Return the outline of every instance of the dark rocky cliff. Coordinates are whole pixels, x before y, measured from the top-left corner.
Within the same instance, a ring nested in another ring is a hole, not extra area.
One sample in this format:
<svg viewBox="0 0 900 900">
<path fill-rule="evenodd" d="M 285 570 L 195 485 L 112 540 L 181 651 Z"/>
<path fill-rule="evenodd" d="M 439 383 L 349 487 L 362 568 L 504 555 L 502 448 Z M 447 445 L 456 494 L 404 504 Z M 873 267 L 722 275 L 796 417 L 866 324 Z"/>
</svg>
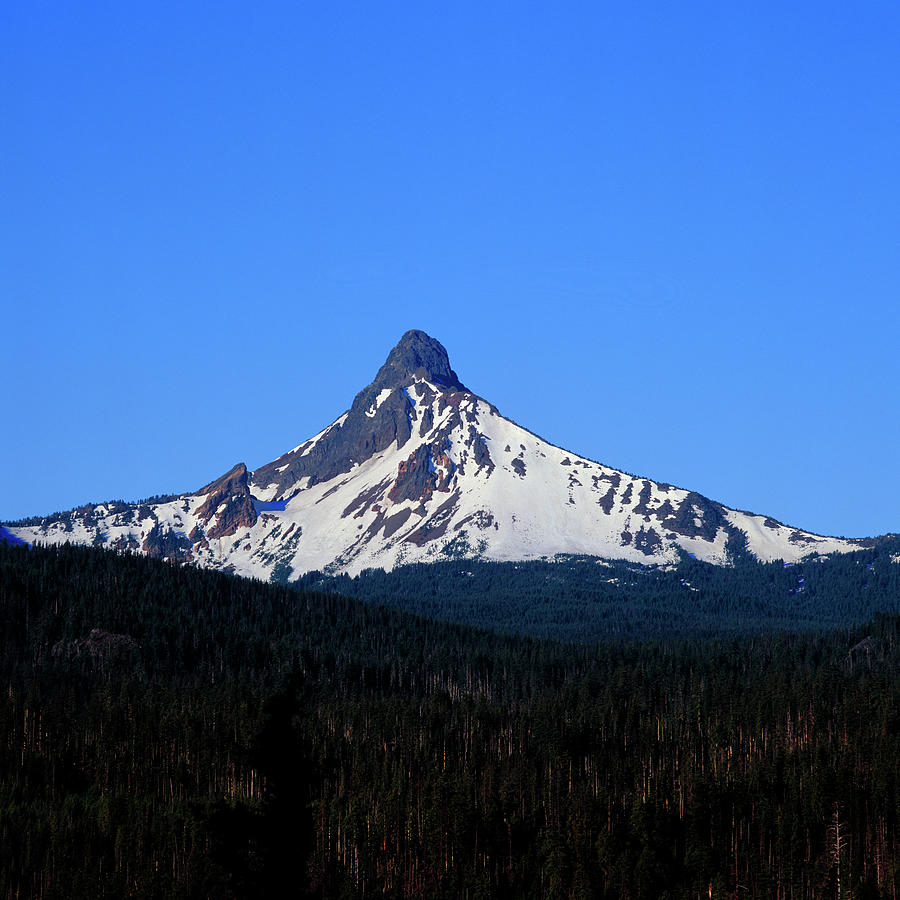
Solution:
<svg viewBox="0 0 900 900">
<path fill-rule="evenodd" d="M 418 379 L 425 379 L 446 394 L 468 391 L 450 366 L 448 354 L 442 344 L 421 331 L 411 330 L 406 332 L 390 353 L 371 384 L 357 394 L 343 422 L 335 425 L 314 443 L 308 442 L 255 471 L 252 480 L 253 487 L 261 491 L 273 484 L 277 485 L 276 496 L 282 496 L 301 478 L 309 476 L 308 486 L 344 473 L 395 443 L 400 449 L 410 438 L 418 414 L 406 390 Z"/>
</svg>

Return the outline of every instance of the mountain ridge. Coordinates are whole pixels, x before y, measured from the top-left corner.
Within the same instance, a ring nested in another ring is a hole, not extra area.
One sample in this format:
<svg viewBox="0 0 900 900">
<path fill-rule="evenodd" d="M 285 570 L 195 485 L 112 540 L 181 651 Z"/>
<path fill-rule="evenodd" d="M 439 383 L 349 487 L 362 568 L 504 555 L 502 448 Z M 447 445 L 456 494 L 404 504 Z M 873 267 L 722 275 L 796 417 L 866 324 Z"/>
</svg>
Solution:
<svg viewBox="0 0 900 900">
<path fill-rule="evenodd" d="M 6 526 L 19 540 L 102 544 L 261 578 L 295 578 L 308 571 L 349 572 L 457 557 L 521 560 L 576 554 L 654 564 L 672 564 L 684 553 L 721 565 L 746 552 L 760 559 L 795 561 L 811 553 L 849 552 L 863 545 L 860 540 L 825 537 L 785 525 L 770 517 L 728 507 L 697 492 L 631 474 L 569 451 L 502 416 L 495 406 L 466 387 L 452 367 L 445 347 L 421 330 L 406 331 L 369 384 L 356 394 L 350 407 L 316 435 L 251 472 L 242 462 L 198 491 L 162 498 L 158 502 L 89 504 L 52 520 Z"/>
</svg>

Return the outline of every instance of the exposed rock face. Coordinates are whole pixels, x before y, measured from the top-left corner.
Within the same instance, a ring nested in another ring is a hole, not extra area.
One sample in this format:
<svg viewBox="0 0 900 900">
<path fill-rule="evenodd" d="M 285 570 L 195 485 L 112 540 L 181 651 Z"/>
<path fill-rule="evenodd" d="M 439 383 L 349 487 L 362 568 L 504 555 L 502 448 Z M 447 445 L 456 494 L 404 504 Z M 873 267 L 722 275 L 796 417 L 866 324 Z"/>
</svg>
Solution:
<svg viewBox="0 0 900 900">
<path fill-rule="evenodd" d="M 248 471 L 244 463 L 239 463 L 223 476 L 200 490 L 199 495 L 207 494 L 207 499 L 195 512 L 195 516 L 206 526 L 215 515 L 216 521 L 204 531 L 208 539 L 220 538 L 235 534 L 239 528 L 250 528 L 256 523 L 257 515 L 249 487 Z M 192 532 L 195 537 L 200 537 Z"/>
<path fill-rule="evenodd" d="M 406 537 L 406 541 L 420 547 L 430 542 L 438 541 L 444 537 L 459 507 L 460 495 L 458 491 L 454 491 L 421 526 L 417 528 Z"/>
<path fill-rule="evenodd" d="M 448 354 L 442 344 L 421 331 L 411 330 L 406 332 L 390 353 L 386 361 L 377 374 L 371 388 L 378 390 L 387 387 L 408 385 L 417 378 L 423 379 L 443 389 L 467 392 L 468 390 L 460 381 L 450 365 Z"/>
<path fill-rule="evenodd" d="M 226 493 L 236 493 L 245 491 L 247 479 L 249 474 L 246 465 L 240 461 L 223 475 L 196 491 L 195 496 L 219 496 Z"/>
<path fill-rule="evenodd" d="M 730 534 L 735 530 L 724 514 L 725 507 L 695 492 L 687 492 L 674 507 L 664 492 L 661 503 L 658 492 L 661 487 L 645 479 L 633 511 L 636 516 L 641 516 L 646 524 L 655 520 L 665 532 L 689 538 L 701 538 L 712 542 L 721 528 Z M 651 528 L 647 531 L 653 535 L 642 545 L 655 551 L 661 543 L 655 531 Z M 612 496 L 608 494 L 599 501 L 608 515 L 612 507 Z M 658 497 L 653 499 L 655 486 Z"/>
<path fill-rule="evenodd" d="M 449 491 L 455 467 L 445 448 L 428 444 L 421 444 L 408 458 L 399 464 L 397 477 L 387 496 L 390 501 L 398 503 L 408 500 L 427 502 L 435 491 L 444 492 Z"/>
<path fill-rule="evenodd" d="M 493 470 L 494 465 L 487 447 L 484 436 L 480 434 L 474 426 L 469 425 L 469 446 L 471 447 L 476 465 L 479 469 L 483 467 L 487 468 L 489 473 Z"/>
<path fill-rule="evenodd" d="M 400 463 L 398 467 L 398 476 L 388 495 L 388 497 L 394 504 L 406 500 L 422 500 L 430 498 L 436 483 L 434 473 L 430 471 L 431 455 L 431 447 L 427 444 L 421 444 L 408 459 Z"/>
<path fill-rule="evenodd" d="M 142 551 L 150 557 L 169 560 L 175 562 L 192 562 L 192 545 L 190 541 L 183 533 L 179 533 L 169 528 L 163 528 L 157 523 L 148 532 L 141 545 Z"/>
<path fill-rule="evenodd" d="M 357 395 L 349 411 L 314 444 L 307 443 L 255 471 L 252 480 L 253 488 L 261 490 L 275 484 L 275 496 L 281 496 L 304 477 L 308 478 L 307 486 L 332 479 L 395 444 L 401 449 L 413 435 L 413 425 L 419 417 L 407 391 L 419 379 L 425 379 L 445 394 L 467 391 L 451 367 L 446 350 L 441 344 L 421 331 L 407 331 L 391 352 L 372 383 Z M 421 436 L 430 427 L 431 409 L 429 404 L 418 429 Z"/>
</svg>

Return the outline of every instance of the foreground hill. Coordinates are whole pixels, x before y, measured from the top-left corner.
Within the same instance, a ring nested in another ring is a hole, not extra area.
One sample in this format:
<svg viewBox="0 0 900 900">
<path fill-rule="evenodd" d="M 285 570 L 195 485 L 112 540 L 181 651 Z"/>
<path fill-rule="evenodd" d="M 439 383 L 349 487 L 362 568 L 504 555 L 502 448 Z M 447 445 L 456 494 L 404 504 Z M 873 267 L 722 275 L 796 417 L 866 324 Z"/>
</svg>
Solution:
<svg viewBox="0 0 900 900">
<path fill-rule="evenodd" d="M 267 585 L 149 559 L 72 546 L 32 550 L 0 544 L 0 896 L 53 898 L 318 896 L 323 897 L 693 898 L 697 896 L 895 897 L 900 879 L 900 616 L 878 616 L 866 625 L 819 635 L 758 635 L 746 640 L 579 645 L 513 638 L 428 620 L 343 598 Z"/>
<path fill-rule="evenodd" d="M 513 563 L 458 560 L 400 566 L 390 572 L 371 568 L 354 577 L 307 573 L 297 583 L 303 587 L 342 594 L 445 620 L 530 636 L 582 642 L 740 636 L 763 632 L 817 630 L 851 626 L 870 619 L 876 612 L 900 612 L 900 537 L 877 538 L 869 548 L 785 565 L 779 561 L 761 564 L 748 555 L 735 558 L 731 566 L 717 566 L 684 556 L 677 565 L 662 567 L 584 557 L 569 557 Z"/>
<path fill-rule="evenodd" d="M 23 541 L 49 543 L 76 542 L 130 550 L 264 579 L 291 580 L 310 570 L 355 574 L 369 568 L 391 569 L 397 565 L 464 557 L 492 560 L 526 560 L 573 554 L 643 563 L 673 564 L 685 553 L 720 565 L 745 552 L 762 561 L 797 561 L 805 556 L 857 550 L 862 542 L 820 536 L 782 524 L 769 517 L 731 509 L 696 492 L 637 477 L 552 445 L 502 416 L 492 404 L 466 388 L 452 368 L 444 346 L 418 330 L 404 334 L 372 382 L 357 395 L 350 408 L 319 434 L 251 473 L 243 462 L 195 493 L 157 498 L 139 503 L 112 502 L 85 506 L 63 514 L 6 524 L 10 532 Z"/>
</svg>

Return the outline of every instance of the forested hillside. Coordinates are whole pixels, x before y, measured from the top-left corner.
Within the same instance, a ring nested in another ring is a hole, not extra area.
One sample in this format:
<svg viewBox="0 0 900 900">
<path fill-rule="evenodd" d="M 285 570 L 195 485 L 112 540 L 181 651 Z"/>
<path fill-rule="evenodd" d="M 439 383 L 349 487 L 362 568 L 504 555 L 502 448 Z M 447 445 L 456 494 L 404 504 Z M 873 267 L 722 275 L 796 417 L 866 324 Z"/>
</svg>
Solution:
<svg viewBox="0 0 900 900">
<path fill-rule="evenodd" d="M 583 642 L 737 636 L 760 633 L 839 628 L 868 621 L 876 612 L 900 612 L 900 536 L 876 538 L 871 547 L 852 553 L 810 558 L 797 564 L 760 563 L 744 552 L 735 551 L 730 566 L 716 566 L 684 556 L 678 566 L 664 568 L 588 557 L 562 557 L 551 561 L 499 562 L 456 560 L 402 566 L 393 570 L 369 569 L 354 578 L 308 573 L 297 584 L 304 588 L 331 591 L 450 621 L 541 637 Z"/>
<path fill-rule="evenodd" d="M 866 624 L 828 632 L 698 640 L 572 644 L 513 637 L 438 622 L 338 596 L 252 582 L 144 558 L 79 547 L 31 549 L 0 545 L 0 897 L 173 897 L 285 896 L 358 897 L 694 897 L 895 898 L 900 880 L 900 616 L 877 615 Z"/>
</svg>

